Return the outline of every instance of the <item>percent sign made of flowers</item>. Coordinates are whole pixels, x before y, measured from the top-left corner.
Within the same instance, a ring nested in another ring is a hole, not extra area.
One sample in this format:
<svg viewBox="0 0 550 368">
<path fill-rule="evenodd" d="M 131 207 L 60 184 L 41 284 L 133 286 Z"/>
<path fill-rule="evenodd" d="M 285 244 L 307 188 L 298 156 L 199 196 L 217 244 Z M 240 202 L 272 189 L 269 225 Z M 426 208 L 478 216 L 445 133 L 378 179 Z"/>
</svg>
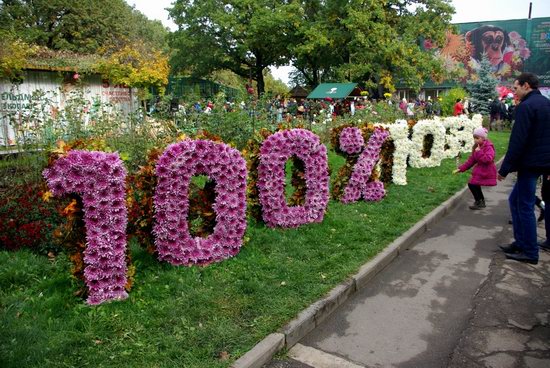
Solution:
<svg viewBox="0 0 550 368">
<path fill-rule="evenodd" d="M 128 295 L 124 288 L 127 281 L 126 272 L 127 272 L 126 255 L 127 242 L 126 238 L 127 212 L 125 201 L 125 180 L 127 172 L 117 153 L 93 152 L 74 150 L 68 152 L 67 156 L 59 158 L 52 167 L 45 169 L 43 174 L 52 193 L 56 196 L 75 193 L 81 196 L 83 204 L 87 246 L 84 252 L 84 261 L 86 265 L 84 272 L 85 281 L 89 292 L 87 302 L 93 305 L 115 299 L 125 299 Z"/>
</svg>

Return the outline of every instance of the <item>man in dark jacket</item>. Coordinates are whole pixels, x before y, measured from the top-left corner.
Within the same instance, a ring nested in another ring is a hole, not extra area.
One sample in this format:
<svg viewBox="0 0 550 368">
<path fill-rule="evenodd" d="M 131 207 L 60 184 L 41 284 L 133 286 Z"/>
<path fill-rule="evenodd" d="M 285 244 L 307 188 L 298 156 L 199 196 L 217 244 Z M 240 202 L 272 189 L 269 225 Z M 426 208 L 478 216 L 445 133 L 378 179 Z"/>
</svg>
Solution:
<svg viewBox="0 0 550 368">
<path fill-rule="evenodd" d="M 550 174 L 550 100 L 541 95 L 538 89 L 539 81 L 533 73 L 523 73 L 514 81 L 514 89 L 521 102 L 515 109 L 516 119 L 511 134 L 507 153 L 498 173 L 498 179 L 502 180 L 511 172 L 517 172 L 517 180 L 509 197 L 509 204 L 512 216 L 513 229 L 515 241 L 510 245 L 502 248 L 505 252 L 507 258 L 523 262 L 534 264 L 538 263 L 538 249 L 536 227 L 536 221 L 534 211 L 536 186 L 538 178 L 544 174 Z"/>
</svg>

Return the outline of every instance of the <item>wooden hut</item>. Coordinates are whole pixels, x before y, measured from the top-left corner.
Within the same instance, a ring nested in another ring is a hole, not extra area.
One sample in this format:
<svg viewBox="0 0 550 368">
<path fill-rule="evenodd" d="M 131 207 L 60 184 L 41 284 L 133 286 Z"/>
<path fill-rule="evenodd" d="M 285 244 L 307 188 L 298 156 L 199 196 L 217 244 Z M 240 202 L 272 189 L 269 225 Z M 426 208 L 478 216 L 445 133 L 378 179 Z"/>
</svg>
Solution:
<svg viewBox="0 0 550 368">
<path fill-rule="evenodd" d="M 306 89 L 300 86 L 297 86 L 295 87 L 288 92 L 289 96 L 294 99 L 299 100 L 307 98 L 307 97 L 309 93 Z"/>
</svg>

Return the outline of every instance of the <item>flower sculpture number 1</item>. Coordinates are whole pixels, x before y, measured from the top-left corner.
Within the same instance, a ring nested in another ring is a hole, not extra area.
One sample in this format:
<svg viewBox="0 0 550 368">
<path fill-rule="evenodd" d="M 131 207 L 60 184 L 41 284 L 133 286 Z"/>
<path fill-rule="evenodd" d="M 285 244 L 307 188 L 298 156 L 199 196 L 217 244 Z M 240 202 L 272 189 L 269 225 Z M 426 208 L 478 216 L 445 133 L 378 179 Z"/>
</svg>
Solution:
<svg viewBox="0 0 550 368">
<path fill-rule="evenodd" d="M 315 222 L 322 222 L 329 198 L 329 186 L 328 161 L 326 148 L 315 134 L 305 129 L 293 129 L 279 132 L 270 136 L 263 142 L 260 152 L 260 163 L 258 167 L 258 179 L 257 184 L 259 191 L 259 196 L 262 207 L 262 218 L 269 227 L 297 227 L 304 224 Z M 306 192 L 304 205 L 288 207 L 285 197 L 285 162 L 294 155 L 304 163 L 305 170 Z"/>
<path fill-rule="evenodd" d="M 376 128 L 370 137 L 367 145 L 359 157 L 355 166 L 348 184 L 344 190 L 344 194 L 341 198 L 341 202 L 346 203 L 356 202 L 362 197 L 368 201 L 379 201 L 385 196 L 384 184 L 378 180 L 369 182 L 372 171 L 379 158 L 380 151 L 383 143 L 389 135 L 388 131 L 378 128 Z M 343 130 L 340 137 L 340 146 L 343 151 L 350 154 L 360 152 L 364 142 L 360 129 L 352 127 L 348 127 Z"/>
<path fill-rule="evenodd" d="M 117 153 L 92 152 L 73 150 L 64 157 L 58 158 L 52 167 L 45 169 L 43 174 L 52 193 L 56 196 L 73 193 L 81 195 L 84 208 L 84 220 L 86 227 L 87 248 L 84 252 L 84 261 L 86 265 L 84 272 L 85 281 L 89 292 L 87 302 L 92 305 L 115 299 L 123 299 L 128 296 L 124 288 L 127 281 L 126 244 L 127 209 L 125 203 L 125 186 L 126 170 Z"/>
<path fill-rule="evenodd" d="M 239 252 L 246 227 L 246 182 L 247 176 L 246 163 L 239 151 L 225 144 L 206 140 L 186 140 L 169 146 L 157 162 L 156 170 L 158 181 L 154 199 L 156 222 L 154 228 L 155 242 L 160 258 L 174 265 L 189 265 L 198 264 L 205 265 L 234 256 Z M 213 206 L 216 216 L 216 224 L 212 234 L 206 238 L 192 237 L 189 231 L 187 218 L 189 210 L 189 187 L 192 175 L 205 174 L 215 181 L 216 200 Z"/>
</svg>

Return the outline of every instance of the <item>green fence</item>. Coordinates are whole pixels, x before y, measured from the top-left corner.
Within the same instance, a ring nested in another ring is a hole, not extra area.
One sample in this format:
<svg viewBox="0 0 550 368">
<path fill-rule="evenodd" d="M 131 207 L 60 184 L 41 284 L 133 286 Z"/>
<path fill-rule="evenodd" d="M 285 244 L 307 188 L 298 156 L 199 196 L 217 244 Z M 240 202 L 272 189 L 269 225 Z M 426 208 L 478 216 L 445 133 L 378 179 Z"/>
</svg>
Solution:
<svg viewBox="0 0 550 368">
<path fill-rule="evenodd" d="M 180 98 L 187 99 L 190 97 L 197 97 L 205 99 L 213 98 L 214 96 L 220 92 L 224 92 L 228 99 L 234 99 L 238 96 L 239 92 L 237 89 L 231 88 L 208 80 L 188 77 L 170 77 L 167 88 L 166 93 L 173 96 L 175 98 Z"/>
</svg>

